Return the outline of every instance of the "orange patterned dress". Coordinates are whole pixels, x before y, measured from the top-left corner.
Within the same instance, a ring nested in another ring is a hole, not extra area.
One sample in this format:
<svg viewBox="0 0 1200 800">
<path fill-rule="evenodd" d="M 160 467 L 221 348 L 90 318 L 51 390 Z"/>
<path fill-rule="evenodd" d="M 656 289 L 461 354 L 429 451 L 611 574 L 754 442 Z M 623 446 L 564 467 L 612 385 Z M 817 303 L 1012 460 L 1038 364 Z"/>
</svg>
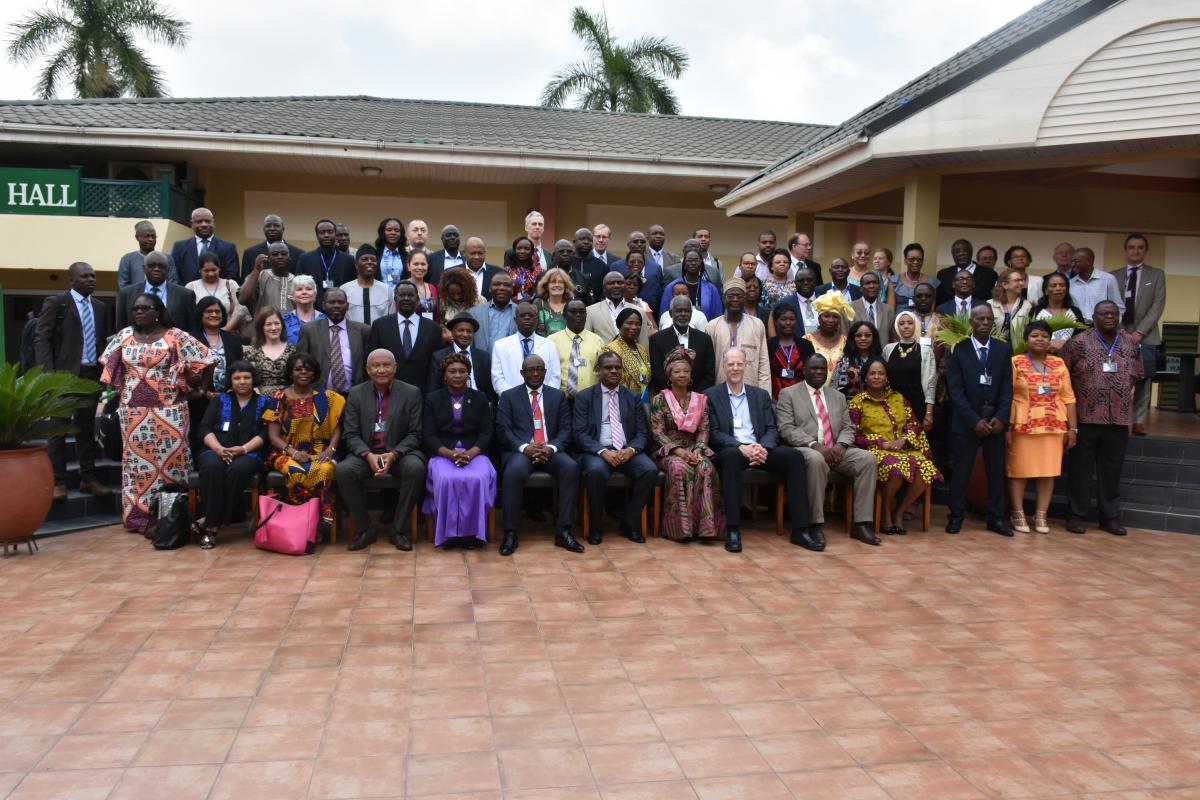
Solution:
<svg viewBox="0 0 1200 800">
<path fill-rule="evenodd" d="M 1063 444 L 1068 425 L 1067 406 L 1075 403 L 1069 371 L 1061 358 L 1046 354 L 1042 368 L 1036 367 L 1027 354 L 1012 357 L 1013 395 L 1010 423 L 1011 436 L 1007 451 L 1006 472 L 1009 477 L 1020 478 L 1052 477 L 1060 475 L 1063 455 Z"/>
</svg>

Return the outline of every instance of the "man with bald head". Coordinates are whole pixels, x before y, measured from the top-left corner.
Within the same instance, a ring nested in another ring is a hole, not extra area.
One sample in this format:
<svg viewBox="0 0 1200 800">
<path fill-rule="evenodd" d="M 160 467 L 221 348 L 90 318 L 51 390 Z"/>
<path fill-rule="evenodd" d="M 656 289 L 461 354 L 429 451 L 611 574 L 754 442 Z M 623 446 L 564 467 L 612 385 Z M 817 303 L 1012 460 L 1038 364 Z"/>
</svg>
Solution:
<svg viewBox="0 0 1200 800">
<path fill-rule="evenodd" d="M 366 365 L 368 380 L 353 387 L 348 395 L 342 419 L 342 438 L 348 453 L 336 466 L 337 487 L 356 526 L 357 534 L 348 549 L 355 551 L 368 547 L 377 540 L 377 534 L 367 509 L 365 484 L 373 477 L 392 476 L 398 480 L 397 500 L 389 540 L 398 550 L 412 550 L 412 542 L 407 528 L 411 511 L 425 490 L 426 458 L 422 448 L 422 394 L 419 389 L 396 379 L 397 364 L 394 355 L 387 349 L 377 348 L 368 355 Z"/>
<path fill-rule="evenodd" d="M 227 279 L 237 280 L 239 276 L 238 253 L 233 243 L 219 238 L 215 234 L 215 224 L 213 214 L 209 209 L 201 207 L 194 210 L 190 217 L 193 236 L 174 243 L 171 253 L 171 259 L 177 271 L 180 283 L 186 284 L 199 278 L 199 255 L 211 251 L 217 254 L 220 264 L 220 276 Z"/>
<path fill-rule="evenodd" d="M 166 306 L 170 325 L 189 331 L 192 327 L 196 303 L 195 295 L 190 289 L 175 283 L 168 282 L 168 257 L 162 252 L 154 251 L 145 256 L 143 267 L 145 278 L 142 283 L 129 286 L 121 290 L 118 294 L 116 309 L 116 330 L 120 330 L 132 323 L 132 306 L 137 296 L 142 293 L 148 293 L 157 296 Z"/>
<path fill-rule="evenodd" d="M 463 252 L 465 262 L 463 267 L 473 278 L 480 296 L 488 300 L 491 300 L 491 281 L 497 275 L 504 271 L 501 268 L 486 262 L 486 247 L 484 241 L 479 237 L 469 237 L 464 245 Z"/>
<path fill-rule="evenodd" d="M 124 254 L 119 262 L 117 284 L 119 290 L 132 285 L 141 285 L 145 280 L 143 265 L 145 256 L 154 251 L 157 243 L 157 232 L 152 222 L 143 219 L 135 224 L 134 235 L 139 249 Z M 168 282 L 179 284 L 178 275 L 173 263 L 168 256 Z"/>
<path fill-rule="evenodd" d="M 639 307 L 628 305 L 624 300 L 624 275 L 615 271 L 610 271 L 603 278 L 602 289 L 603 295 L 600 300 L 587 307 L 586 329 L 596 334 L 605 342 L 611 342 L 617 335 L 616 317 L 627 307 L 634 308 L 642 318 L 642 325 L 639 343 L 648 348 L 650 321 Z"/>
<path fill-rule="evenodd" d="M 440 239 L 443 249 L 429 254 L 429 270 L 425 281 L 437 285 L 444 270 L 464 264 L 464 256 L 460 248 L 462 243 L 461 234 L 457 226 L 451 224 L 446 226 L 441 230 Z"/>
<path fill-rule="evenodd" d="M 246 249 L 242 254 L 241 267 L 241 278 L 243 282 L 256 268 L 258 255 L 267 256 L 270 245 L 276 242 L 285 242 L 289 252 L 289 272 L 296 275 L 298 260 L 304 254 L 302 250 L 284 241 L 285 226 L 282 217 L 277 214 L 269 214 L 264 218 L 262 228 L 265 240 Z"/>
<path fill-rule="evenodd" d="M 428 257 L 429 253 L 427 247 L 427 243 L 429 230 L 426 221 L 419 219 L 412 219 L 408 225 L 407 230 L 407 250 L 409 253 L 416 252 L 424 252 Z"/>
</svg>

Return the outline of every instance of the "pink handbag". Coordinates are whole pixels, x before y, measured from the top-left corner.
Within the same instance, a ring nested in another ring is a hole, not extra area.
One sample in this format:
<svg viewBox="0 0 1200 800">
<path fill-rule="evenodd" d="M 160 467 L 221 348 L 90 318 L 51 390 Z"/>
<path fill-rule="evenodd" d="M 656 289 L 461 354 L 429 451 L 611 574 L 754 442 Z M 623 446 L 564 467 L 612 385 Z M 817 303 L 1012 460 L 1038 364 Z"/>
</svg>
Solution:
<svg viewBox="0 0 1200 800">
<path fill-rule="evenodd" d="M 320 517 L 320 502 L 318 498 L 313 498 L 300 505 L 291 505 L 278 498 L 264 495 L 259 497 L 258 512 L 258 523 L 253 527 L 255 547 L 269 551 L 289 555 L 311 554 L 315 552 L 318 524 Z"/>
</svg>

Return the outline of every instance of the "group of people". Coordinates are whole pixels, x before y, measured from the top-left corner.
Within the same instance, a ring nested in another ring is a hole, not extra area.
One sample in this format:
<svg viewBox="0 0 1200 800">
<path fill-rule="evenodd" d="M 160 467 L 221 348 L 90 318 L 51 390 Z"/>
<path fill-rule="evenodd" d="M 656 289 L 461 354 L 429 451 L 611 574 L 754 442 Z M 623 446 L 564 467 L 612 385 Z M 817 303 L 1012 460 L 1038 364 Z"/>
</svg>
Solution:
<svg viewBox="0 0 1200 800">
<path fill-rule="evenodd" d="M 377 541 L 365 494 L 373 477 L 395 478 L 380 525 L 398 549 L 412 549 L 407 522 L 414 507 L 434 517 L 437 547 L 477 547 L 497 499 L 502 509 L 501 555 L 517 549 L 525 484 L 536 470 L 555 479 L 555 544 L 576 553 L 585 549 L 572 533 L 581 486 L 589 503 L 589 543 L 602 542 L 609 477 L 616 471 L 628 478 L 628 498 L 617 515 L 621 535 L 643 543 L 642 512 L 660 480 L 665 496 L 662 533 L 675 541 L 716 540 L 738 553 L 746 470 L 765 470 L 785 485 L 794 545 L 824 550 L 824 499 L 831 472 L 853 486 L 852 537 L 871 546 L 900 533 L 929 484 L 950 475 L 949 533 L 960 531 L 977 450 L 986 469 L 988 529 L 1007 535 L 1031 530 L 1022 506 L 1026 480 L 1035 479 L 1034 529 L 1045 534 L 1052 481 L 1070 453 L 1071 531 L 1084 532 L 1095 486 L 1100 527 L 1119 534 L 1119 477 L 1126 441 L 1146 393 L 1166 285 L 1161 270 L 1145 265 L 1147 238 L 1133 233 L 1126 241 L 1127 267 L 1110 274 L 1095 270 L 1092 251 L 1078 247 L 1046 277 L 1029 274 L 1030 251 L 1011 246 L 997 274 L 995 249 L 952 244 L 953 265 L 927 277 L 921 244 L 904 247 L 904 270 L 892 272 L 890 250 L 855 244 L 850 259 L 834 258 L 825 283 L 806 234 L 793 235 L 784 250 L 768 230 L 729 274 L 709 251 L 710 232 L 699 228 L 675 256 L 660 224 L 630 234 L 624 259 L 609 251 L 611 231 L 601 224 L 544 247 L 545 218 L 533 211 L 499 267 L 487 264 L 485 242 L 446 225 L 440 251 L 428 252 L 426 223 L 384 219 L 375 242 L 350 251 L 347 227 L 324 219 L 315 226 L 319 249 L 305 254 L 283 240 L 284 222 L 274 214 L 264 220 L 265 241 L 242 254 L 215 235 L 211 211 L 196 209 L 192 237 L 161 253 L 148 222 L 134 228 L 139 250 L 121 260 L 115 321 L 94 294 L 95 271 L 80 261 L 67 270 L 71 291 L 48 298 L 36 326 L 38 361 L 115 386 L 125 447 L 121 507 L 126 528 L 145 529 L 151 496 L 164 481 L 184 481 L 195 460 L 205 512 L 196 529 L 203 547 L 215 546 L 219 529 L 242 516 L 242 492 L 267 469 L 281 473 L 289 502 L 317 502 L 327 526 L 342 503 L 355 523 L 354 551 Z M 81 488 L 98 493 L 89 420 L 80 414 Z M 968 317 L 971 335 L 951 347 L 940 333 L 948 316 Z M 66 495 L 63 447 L 52 442 L 57 494 Z M 941 431 L 944 454 L 930 445 Z"/>
</svg>

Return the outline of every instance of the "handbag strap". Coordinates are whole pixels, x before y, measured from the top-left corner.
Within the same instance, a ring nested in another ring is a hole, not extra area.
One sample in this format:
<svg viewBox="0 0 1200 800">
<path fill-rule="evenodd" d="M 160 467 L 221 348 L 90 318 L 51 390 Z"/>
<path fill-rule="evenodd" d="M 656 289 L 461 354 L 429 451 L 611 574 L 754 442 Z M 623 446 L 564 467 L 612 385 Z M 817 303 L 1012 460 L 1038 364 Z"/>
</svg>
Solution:
<svg viewBox="0 0 1200 800">
<path fill-rule="evenodd" d="M 248 522 L 249 534 L 253 535 L 260 529 L 267 524 L 272 517 L 283 507 L 282 501 L 276 501 L 277 503 L 276 507 L 265 517 L 256 524 Z"/>
</svg>

